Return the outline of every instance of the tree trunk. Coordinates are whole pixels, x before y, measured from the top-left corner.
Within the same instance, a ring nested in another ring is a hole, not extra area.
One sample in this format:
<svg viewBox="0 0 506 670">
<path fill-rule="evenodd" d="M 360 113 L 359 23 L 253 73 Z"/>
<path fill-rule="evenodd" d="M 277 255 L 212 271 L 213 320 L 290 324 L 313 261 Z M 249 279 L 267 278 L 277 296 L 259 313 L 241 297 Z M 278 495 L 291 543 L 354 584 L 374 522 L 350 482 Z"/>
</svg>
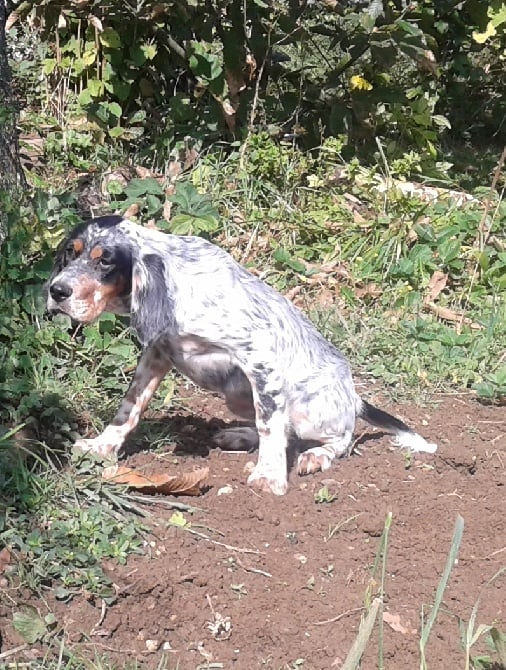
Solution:
<svg viewBox="0 0 506 670">
<path fill-rule="evenodd" d="M 16 122 L 18 110 L 12 86 L 11 74 L 8 62 L 5 29 L 8 12 L 13 7 L 7 6 L 8 0 L 0 0 L 0 245 L 7 234 L 7 222 L 6 209 L 19 194 L 20 189 L 26 185 L 24 174 L 19 159 L 18 142 Z"/>
</svg>

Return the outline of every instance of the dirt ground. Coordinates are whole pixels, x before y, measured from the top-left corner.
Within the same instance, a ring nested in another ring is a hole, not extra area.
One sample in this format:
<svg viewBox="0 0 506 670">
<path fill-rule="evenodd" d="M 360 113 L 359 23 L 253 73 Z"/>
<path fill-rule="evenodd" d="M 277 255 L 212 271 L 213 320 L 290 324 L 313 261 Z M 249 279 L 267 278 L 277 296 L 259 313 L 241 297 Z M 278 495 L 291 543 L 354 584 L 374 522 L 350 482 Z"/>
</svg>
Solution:
<svg viewBox="0 0 506 670">
<path fill-rule="evenodd" d="M 384 657 L 387 670 L 418 669 L 421 616 L 428 613 L 447 557 L 457 514 L 465 520 L 463 541 L 427 649 L 428 669 L 464 668 L 464 653 L 460 645 L 459 618 L 466 624 L 481 593 L 476 624 L 494 624 L 506 630 L 506 575 L 486 584 L 506 563 L 506 409 L 480 405 L 470 396 L 439 396 L 424 408 L 405 405 L 385 407 L 380 396 L 371 399 L 406 420 L 439 446 L 437 454 L 413 458 L 392 447 L 388 438 L 363 425 L 358 426 L 356 452 L 336 463 L 328 472 L 301 478 L 292 471 L 288 495 L 278 498 L 248 490 L 245 469 L 257 454 L 223 452 L 212 447 L 211 434 L 228 417 L 221 401 L 205 393 L 188 397 L 183 411 L 174 408 L 166 417 L 176 442 L 128 456 L 125 463 L 151 471 L 182 471 L 209 465 L 208 488 L 200 498 L 180 498 L 181 502 L 201 507 L 201 511 L 184 515 L 198 535 L 167 523 L 173 511 L 155 507 L 153 535 L 145 556 L 132 557 L 126 566 L 105 565 L 118 591 L 117 603 L 104 609 L 101 602 L 83 595 L 64 605 L 47 595 L 47 603 L 64 625 L 69 643 L 85 652 L 106 654 L 121 667 L 136 660 L 142 668 L 157 668 L 163 653 L 170 669 L 216 668 L 249 670 L 256 668 L 318 670 L 340 668 L 357 634 L 367 594 L 377 595 L 379 582 L 370 579 L 387 513 L 393 514 L 389 538 L 385 590 Z M 22 643 L 0 611 L 1 653 Z M 376 626 L 361 665 L 366 669 L 377 667 L 379 640 Z M 314 496 L 325 485 L 335 500 L 317 504 Z M 9 662 L 28 660 L 33 648 L 8 657 Z M 473 650 L 474 654 L 488 653 L 484 639 Z M 44 603 L 32 602 L 45 611 Z"/>
</svg>

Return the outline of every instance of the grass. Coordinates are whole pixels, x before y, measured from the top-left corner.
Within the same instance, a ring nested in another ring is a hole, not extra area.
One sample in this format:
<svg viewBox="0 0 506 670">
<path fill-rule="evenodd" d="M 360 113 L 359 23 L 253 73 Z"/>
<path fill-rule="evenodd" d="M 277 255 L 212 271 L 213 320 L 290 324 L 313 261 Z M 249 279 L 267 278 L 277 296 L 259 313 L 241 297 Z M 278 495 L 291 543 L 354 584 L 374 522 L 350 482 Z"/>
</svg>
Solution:
<svg viewBox="0 0 506 670">
<path fill-rule="evenodd" d="M 401 165 L 362 166 L 358 161 L 344 162 L 331 139 L 309 155 L 261 134 L 239 150 L 211 151 L 176 182 L 186 201 L 174 200 L 171 221 L 164 219 L 165 188 L 154 178 L 111 186 L 103 206 L 122 211 L 135 202 L 145 220 L 151 217 L 162 229 L 196 233 L 212 238 L 276 288 L 292 296 L 311 316 L 321 331 L 344 351 L 360 375 L 381 381 L 381 387 L 397 397 L 422 397 L 442 391 L 477 393 L 485 402 L 503 402 L 506 395 L 506 251 L 504 240 L 506 205 L 499 185 L 490 195 L 489 183 L 475 184 L 477 201 L 462 206 L 445 197 L 433 203 L 403 196 L 392 183 L 380 191 L 385 175 L 405 179 Z M 61 174 L 71 166 L 60 164 L 58 184 L 42 174 L 29 175 L 34 186 L 31 200 L 10 216 L 11 236 L 0 261 L 0 419 L 6 430 L 0 438 L 0 546 L 7 546 L 12 557 L 8 578 L 42 596 L 51 587 L 63 601 L 84 589 L 111 603 L 115 593 L 101 566 L 104 558 L 124 563 L 131 554 L 141 552 L 145 525 L 137 499 L 101 481 L 97 463 L 81 456 L 62 458 L 78 434 L 100 431 L 115 409 L 128 384 L 139 350 L 123 320 L 106 315 L 96 324 L 76 329 L 66 320 L 46 320 L 40 287 L 48 275 L 53 250 L 67 229 L 78 220 L 77 181 L 62 191 Z M 344 668 L 354 668 L 378 628 L 378 668 L 384 668 L 382 633 L 383 595 L 391 517 L 387 518 L 374 571 L 380 574 L 379 594 L 367 593 L 367 614 Z M 76 659 L 63 645 L 60 626 L 42 613 L 32 613 L 30 639 L 46 640 L 58 658 L 41 664 L 43 668 L 114 668 L 106 659 Z M 499 655 L 503 638 L 495 627 L 477 624 L 478 601 L 462 634 L 467 669 L 471 664 L 471 647 L 488 632 Z M 425 652 L 460 540 L 457 534 L 420 640 L 421 668 L 425 668 Z M 170 379 L 163 384 L 152 407 L 161 408 L 174 389 Z M 143 427 L 146 443 L 163 440 L 156 426 Z M 314 499 L 321 504 L 333 502 L 334 493 L 323 486 Z M 21 429 L 30 435 L 34 448 L 27 451 L 14 434 Z M 228 546 L 188 525 L 186 530 L 209 543 Z M 433 279 L 438 271 L 446 277 L 437 295 L 431 295 Z M 328 530 L 329 540 L 339 532 L 341 523 Z M 63 162 L 65 152 L 55 152 Z"/>
<path fill-rule="evenodd" d="M 57 598 L 64 601 L 70 599 L 84 589 L 111 603 L 115 597 L 111 583 L 102 570 L 101 561 L 107 557 L 123 564 L 129 554 L 141 552 L 143 527 L 139 517 L 132 516 L 128 513 L 142 511 L 125 492 L 102 481 L 99 464 L 91 459 L 78 456 L 69 463 L 62 462 L 61 455 L 48 449 L 26 454 L 20 446 L 3 439 L 0 448 L 1 493 L 0 498 L 0 542 L 9 548 L 11 563 L 9 573 L 19 585 L 40 594 L 50 587 L 54 590 Z"/>
<path fill-rule="evenodd" d="M 387 570 L 387 558 L 389 535 L 392 525 L 392 513 L 387 513 L 382 534 L 371 573 L 371 578 L 365 594 L 365 614 L 362 618 L 358 633 L 342 666 L 342 670 L 357 670 L 361 665 L 361 660 L 367 648 L 371 644 L 375 628 L 377 631 L 377 645 L 378 653 L 377 670 L 384 670 L 385 666 L 384 649 L 383 616 L 385 600 L 385 581 Z M 485 670 L 492 667 L 502 670 L 506 662 L 506 635 L 495 626 L 477 623 L 481 595 L 474 604 L 467 626 L 459 619 L 459 624 L 464 658 L 462 667 L 466 670 L 473 668 Z M 423 609 L 419 641 L 420 659 L 420 670 L 427 670 L 430 666 L 427 662 L 426 654 L 430 636 L 440 612 L 445 591 L 456 563 L 464 532 L 464 518 L 457 516 L 452 539 L 445 566 L 435 593 L 434 602 L 430 607 L 428 617 Z M 499 665 L 492 666 L 493 661 L 487 656 L 472 658 L 471 649 L 486 633 L 490 633 L 491 648 L 497 656 Z M 483 591 L 506 573 L 506 567 L 499 570 L 484 586 Z"/>
</svg>

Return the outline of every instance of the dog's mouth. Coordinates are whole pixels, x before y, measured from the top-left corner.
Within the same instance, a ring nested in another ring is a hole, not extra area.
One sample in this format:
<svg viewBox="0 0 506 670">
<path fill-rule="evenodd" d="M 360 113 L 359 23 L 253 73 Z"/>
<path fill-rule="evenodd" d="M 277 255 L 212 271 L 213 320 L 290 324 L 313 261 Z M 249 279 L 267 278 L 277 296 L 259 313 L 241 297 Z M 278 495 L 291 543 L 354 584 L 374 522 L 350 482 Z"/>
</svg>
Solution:
<svg viewBox="0 0 506 670">
<path fill-rule="evenodd" d="M 56 316 L 60 315 L 64 315 L 72 317 L 72 316 L 66 308 L 64 304 L 59 304 L 55 302 L 50 298 L 46 304 L 46 314 L 50 319 Z"/>
</svg>

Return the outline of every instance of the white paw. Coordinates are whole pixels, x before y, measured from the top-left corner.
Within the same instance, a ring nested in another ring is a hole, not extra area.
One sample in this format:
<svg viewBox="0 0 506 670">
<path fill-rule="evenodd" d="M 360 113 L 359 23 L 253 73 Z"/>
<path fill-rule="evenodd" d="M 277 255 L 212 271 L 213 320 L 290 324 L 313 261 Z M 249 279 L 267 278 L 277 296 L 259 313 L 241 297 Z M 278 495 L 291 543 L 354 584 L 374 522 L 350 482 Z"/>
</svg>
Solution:
<svg viewBox="0 0 506 670">
<path fill-rule="evenodd" d="M 77 440 L 73 446 L 85 452 L 89 452 L 90 451 L 101 456 L 110 458 L 115 457 L 119 449 L 119 447 L 107 441 L 101 440 L 100 436 L 92 439 L 86 439 L 82 438 Z"/>
<path fill-rule="evenodd" d="M 298 458 L 297 471 L 299 475 L 313 474 L 319 471 L 324 471 L 330 468 L 332 460 L 327 451 L 324 447 L 315 447 L 317 448 L 310 449 L 300 454 Z"/>
<path fill-rule="evenodd" d="M 276 475 L 276 473 L 262 469 L 256 466 L 247 481 L 248 485 L 255 490 L 261 492 L 265 492 L 280 496 L 286 493 L 288 486 L 286 475 L 283 477 Z"/>
</svg>

